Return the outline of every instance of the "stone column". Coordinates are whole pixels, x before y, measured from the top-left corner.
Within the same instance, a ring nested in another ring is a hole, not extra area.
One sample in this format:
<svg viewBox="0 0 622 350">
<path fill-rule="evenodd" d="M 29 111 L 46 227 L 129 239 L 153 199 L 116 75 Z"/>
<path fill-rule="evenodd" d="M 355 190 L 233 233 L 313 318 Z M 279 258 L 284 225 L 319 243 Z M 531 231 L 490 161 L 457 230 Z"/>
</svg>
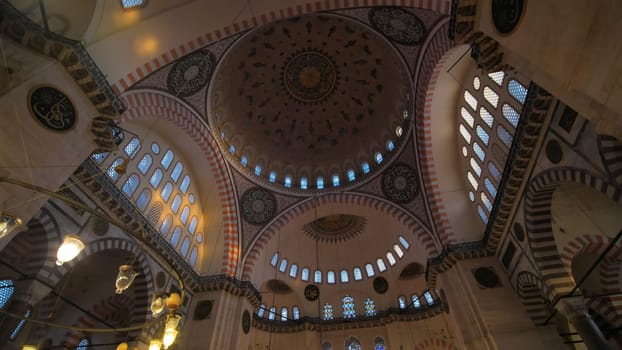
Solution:
<svg viewBox="0 0 622 350">
<path fill-rule="evenodd" d="M 603 334 L 588 313 L 586 308 L 584 298 L 581 296 L 577 296 L 561 299 L 556 306 L 556 309 L 571 322 L 583 340 L 586 347 L 591 350 L 612 350 L 612 346 L 608 343 Z"/>
</svg>

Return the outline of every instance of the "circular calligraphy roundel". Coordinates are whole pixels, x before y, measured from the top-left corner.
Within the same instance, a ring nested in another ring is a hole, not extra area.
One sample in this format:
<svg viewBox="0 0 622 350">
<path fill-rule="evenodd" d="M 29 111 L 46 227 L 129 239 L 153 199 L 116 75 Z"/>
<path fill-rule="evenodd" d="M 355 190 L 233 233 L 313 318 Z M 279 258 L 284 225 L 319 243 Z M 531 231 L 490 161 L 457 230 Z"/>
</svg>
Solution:
<svg viewBox="0 0 622 350">
<path fill-rule="evenodd" d="M 29 96 L 29 105 L 32 116 L 42 125 L 48 129 L 59 132 L 68 131 L 74 127 L 77 119 L 76 111 L 72 103 L 66 95 L 57 89 L 49 86 L 42 86 L 32 91 Z"/>
</svg>

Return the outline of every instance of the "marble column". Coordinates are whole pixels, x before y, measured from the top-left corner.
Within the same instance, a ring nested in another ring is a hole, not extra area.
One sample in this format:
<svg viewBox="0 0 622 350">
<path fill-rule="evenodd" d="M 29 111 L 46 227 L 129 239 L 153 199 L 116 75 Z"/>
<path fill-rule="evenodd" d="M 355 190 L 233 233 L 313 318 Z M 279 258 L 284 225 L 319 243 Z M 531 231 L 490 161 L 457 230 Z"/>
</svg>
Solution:
<svg viewBox="0 0 622 350">
<path fill-rule="evenodd" d="M 605 338 L 603 334 L 598 327 L 587 311 L 584 298 L 581 296 L 575 296 L 561 299 L 556 306 L 556 309 L 570 321 L 583 340 L 586 347 L 591 350 L 612 350 L 612 348 Z"/>
</svg>

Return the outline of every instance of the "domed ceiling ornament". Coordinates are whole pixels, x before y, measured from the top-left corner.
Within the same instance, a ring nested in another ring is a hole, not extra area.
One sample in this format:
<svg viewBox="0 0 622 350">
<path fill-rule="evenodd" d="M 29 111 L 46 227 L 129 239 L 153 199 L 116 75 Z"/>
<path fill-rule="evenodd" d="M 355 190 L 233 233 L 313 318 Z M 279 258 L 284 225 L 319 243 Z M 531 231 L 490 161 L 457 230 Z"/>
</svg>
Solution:
<svg viewBox="0 0 622 350">
<path fill-rule="evenodd" d="M 251 224 L 256 225 L 263 225 L 273 218 L 277 210 L 277 204 L 276 199 L 272 193 L 264 189 L 257 187 L 255 187 L 248 190 L 242 195 L 241 206 L 242 215 L 245 220 Z"/>
<path fill-rule="evenodd" d="M 404 142 L 398 137 L 394 140 L 396 148 L 386 153 L 382 164 L 374 163 L 375 152 L 386 149 L 387 140 L 394 136 L 396 127 L 410 128 L 411 120 L 403 115 L 413 115 L 413 85 L 408 67 L 394 46 L 382 35 L 368 26 L 346 17 L 330 14 L 309 14 L 304 16 L 273 22 L 251 30 L 234 43 L 219 61 L 210 84 L 207 99 L 209 124 L 213 125 L 219 146 L 232 165 L 243 174 L 258 181 L 264 187 L 297 195 L 353 186 L 361 178 L 367 179 L 388 164 Z M 373 165 L 364 174 L 360 165 L 363 160 Z M 348 170 L 355 173 L 350 181 Z"/>
<path fill-rule="evenodd" d="M 417 191 L 417 175 L 415 170 L 407 164 L 401 163 L 397 163 L 388 169 L 383 174 L 381 186 L 384 194 L 395 203 L 402 204 L 410 202 L 415 198 Z"/>
<path fill-rule="evenodd" d="M 374 27 L 394 42 L 404 45 L 413 46 L 422 44 L 426 36 L 426 28 L 422 21 L 413 14 L 397 7 L 372 8 L 369 13 L 369 18 Z"/>
<path fill-rule="evenodd" d="M 319 218 L 303 226 L 303 230 L 308 237 L 321 242 L 342 242 L 354 238 L 365 230 L 367 219 L 364 217 L 346 214 L 336 214 Z"/>
<path fill-rule="evenodd" d="M 188 97 L 193 95 L 200 91 L 209 81 L 215 68 L 216 60 L 214 55 L 209 51 L 202 49 L 178 60 L 174 65 L 168 75 L 167 80 L 167 87 L 171 94 L 181 97 Z"/>
<path fill-rule="evenodd" d="M 388 282 L 385 278 L 380 276 L 381 277 L 376 277 L 373 281 L 373 287 L 375 291 L 379 294 L 383 294 L 386 293 L 389 287 Z"/>
<path fill-rule="evenodd" d="M 319 297 L 319 293 L 320 293 L 319 289 L 316 285 L 310 284 L 305 287 L 304 294 L 305 298 L 309 301 L 314 301 L 318 299 Z"/>
</svg>

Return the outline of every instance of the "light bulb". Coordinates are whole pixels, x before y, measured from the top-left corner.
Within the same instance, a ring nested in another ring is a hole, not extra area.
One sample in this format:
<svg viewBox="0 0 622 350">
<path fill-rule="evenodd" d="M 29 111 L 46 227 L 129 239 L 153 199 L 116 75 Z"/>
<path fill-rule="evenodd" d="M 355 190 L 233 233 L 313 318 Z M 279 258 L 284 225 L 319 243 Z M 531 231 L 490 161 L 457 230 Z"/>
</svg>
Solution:
<svg viewBox="0 0 622 350">
<path fill-rule="evenodd" d="M 136 273 L 131 265 L 121 265 L 119 268 L 119 272 L 115 281 L 116 293 L 120 294 L 131 285 L 135 278 L 138 273 Z"/>
<path fill-rule="evenodd" d="M 168 347 L 172 345 L 174 342 L 178 333 L 178 331 L 173 329 L 167 329 L 164 331 L 164 335 L 162 341 L 162 342 L 164 346 L 164 349 L 168 349 Z"/>
<path fill-rule="evenodd" d="M 63 242 L 59 247 L 57 253 L 57 259 L 56 264 L 60 266 L 64 263 L 70 261 L 76 257 L 85 247 L 85 245 L 79 237 L 75 235 L 65 235 Z"/>
<path fill-rule="evenodd" d="M 177 293 L 171 293 L 167 299 L 166 302 L 168 308 L 173 311 L 179 308 L 179 307 L 181 303 L 181 296 Z"/>
<path fill-rule="evenodd" d="M 152 341 L 151 339 L 149 346 L 149 350 L 161 350 L 162 344 L 162 343 L 160 340 L 154 339 Z"/>
<path fill-rule="evenodd" d="M 150 309 L 152 313 L 152 317 L 154 318 L 158 316 L 164 309 L 165 305 L 165 298 L 160 294 L 154 294 Z"/>
<path fill-rule="evenodd" d="M 125 342 L 120 343 L 117 347 L 116 350 L 128 350 L 128 344 Z"/>
</svg>

